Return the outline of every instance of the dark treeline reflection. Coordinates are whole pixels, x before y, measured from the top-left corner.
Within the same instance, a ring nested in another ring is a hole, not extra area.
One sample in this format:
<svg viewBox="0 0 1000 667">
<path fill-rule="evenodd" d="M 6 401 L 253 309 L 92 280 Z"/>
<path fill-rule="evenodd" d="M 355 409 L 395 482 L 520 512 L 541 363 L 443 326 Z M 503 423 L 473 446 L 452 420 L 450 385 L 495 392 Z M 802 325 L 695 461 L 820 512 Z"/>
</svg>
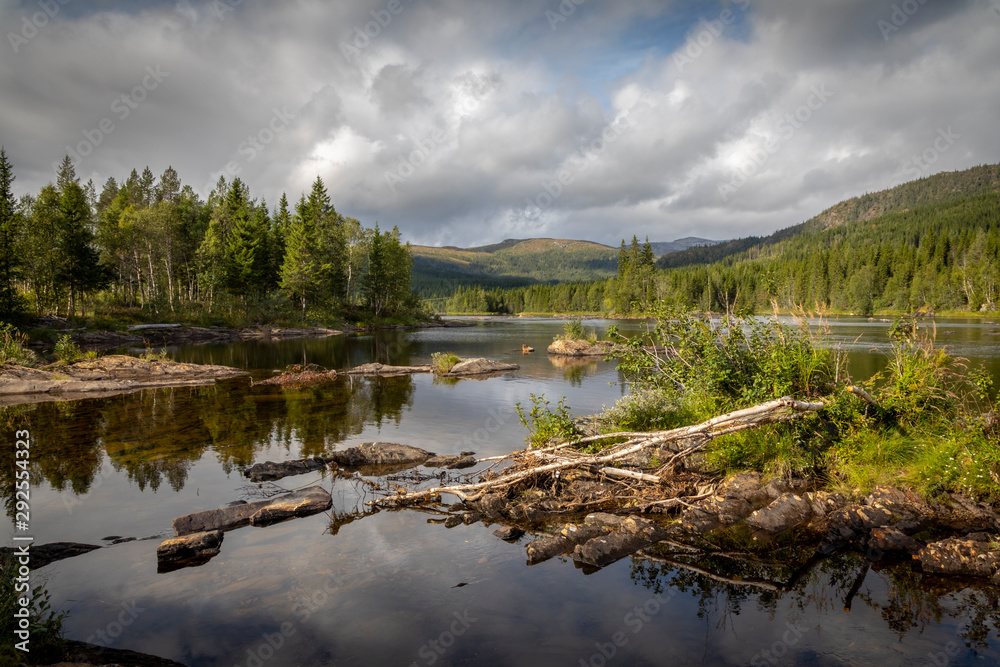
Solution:
<svg viewBox="0 0 1000 667">
<path fill-rule="evenodd" d="M 911 561 L 871 561 L 863 555 L 852 552 L 837 553 L 827 557 L 811 556 L 797 564 L 782 557 L 768 562 L 711 557 L 680 560 L 674 557 L 658 557 L 654 548 L 647 558 L 633 558 L 630 575 L 634 583 L 658 595 L 673 589 L 698 599 L 699 618 L 710 618 L 721 628 L 730 627 L 739 614 L 763 612 L 772 618 L 791 601 L 794 609 L 828 615 L 846 613 L 863 606 L 875 611 L 900 642 L 941 625 L 955 626 L 954 639 L 977 656 L 988 653 L 1000 634 L 1000 590 L 983 581 L 926 574 L 915 569 Z M 882 587 L 870 586 L 872 577 L 881 578 L 885 584 L 883 593 L 875 593 Z"/>
<path fill-rule="evenodd" d="M 228 474 L 237 466 L 252 464 L 256 452 L 273 444 L 297 455 L 325 455 L 346 438 L 361 433 L 366 424 L 399 423 L 404 409 L 412 404 L 413 383 L 411 377 L 387 378 L 342 377 L 319 386 L 295 388 L 254 385 L 243 379 L 208 387 L 157 389 L 100 399 L 15 406 L 0 409 L 0 421 L 11 431 L 27 428 L 32 434 L 31 475 L 33 486 L 44 478 L 54 488 L 79 494 L 87 494 L 99 473 L 105 451 L 112 466 L 143 489 L 156 490 L 165 483 L 177 491 L 184 487 L 190 467 L 212 448 Z M 2 471 L 5 504 L 11 517 L 14 467 L 12 460 Z"/>
</svg>

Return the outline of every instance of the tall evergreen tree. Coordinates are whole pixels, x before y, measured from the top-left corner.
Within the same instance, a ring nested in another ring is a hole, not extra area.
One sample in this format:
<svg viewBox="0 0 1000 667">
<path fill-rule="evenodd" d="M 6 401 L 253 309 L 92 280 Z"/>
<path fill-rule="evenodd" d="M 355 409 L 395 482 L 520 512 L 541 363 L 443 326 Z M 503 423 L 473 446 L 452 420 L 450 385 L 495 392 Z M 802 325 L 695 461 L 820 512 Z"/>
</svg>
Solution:
<svg viewBox="0 0 1000 667">
<path fill-rule="evenodd" d="M 10 318 L 17 310 L 18 301 L 15 281 L 18 275 L 21 262 L 19 250 L 17 246 L 22 226 L 22 217 L 12 190 L 12 184 L 15 179 L 12 166 L 7 157 L 4 147 L 0 146 L 0 318 Z"/>
</svg>

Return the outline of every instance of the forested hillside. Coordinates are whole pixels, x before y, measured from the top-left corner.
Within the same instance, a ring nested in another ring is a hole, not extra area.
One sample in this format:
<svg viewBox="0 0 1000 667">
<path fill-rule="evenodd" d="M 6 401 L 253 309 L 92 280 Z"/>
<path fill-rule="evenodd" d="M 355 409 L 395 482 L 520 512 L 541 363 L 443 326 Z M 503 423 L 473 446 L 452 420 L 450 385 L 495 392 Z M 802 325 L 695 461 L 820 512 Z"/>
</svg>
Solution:
<svg viewBox="0 0 1000 667">
<path fill-rule="evenodd" d="M 127 320 L 164 318 L 226 323 L 274 322 L 281 320 L 332 322 L 342 319 L 405 318 L 415 315 L 420 302 L 410 291 L 411 257 L 397 230 L 366 229 L 359 221 L 336 212 L 321 179 L 317 178 L 308 196 L 303 193 L 292 209 L 284 193 L 274 209 L 252 196 L 249 187 L 238 178 L 229 183 L 222 177 L 205 202 L 169 167 L 157 180 L 147 167 L 141 174 L 134 170 L 122 183 L 110 177 L 99 193 L 93 183 L 80 184 L 69 157 L 63 161 L 56 182 L 16 201 L 11 190 L 15 172 L 4 151 L 0 149 L 0 317 L 8 320 L 33 315 L 51 314 L 69 316 L 86 313 Z"/>
<path fill-rule="evenodd" d="M 656 269 L 635 241 L 627 252 L 620 253 L 618 275 L 604 281 L 559 285 L 541 285 L 483 292 L 459 291 L 448 302 L 449 311 L 476 310 L 470 306 L 484 304 L 499 312 L 599 312 L 625 314 L 641 311 L 654 300 L 700 310 L 755 312 L 768 309 L 773 301 L 786 310 L 805 308 L 857 313 L 934 311 L 993 312 L 1000 308 L 1000 167 L 994 165 L 909 183 L 895 189 L 849 200 L 798 226 L 781 231 L 765 239 L 753 238 L 685 251 L 661 258 Z M 697 258 L 710 258 L 718 253 L 720 260 L 697 264 Z"/>
</svg>

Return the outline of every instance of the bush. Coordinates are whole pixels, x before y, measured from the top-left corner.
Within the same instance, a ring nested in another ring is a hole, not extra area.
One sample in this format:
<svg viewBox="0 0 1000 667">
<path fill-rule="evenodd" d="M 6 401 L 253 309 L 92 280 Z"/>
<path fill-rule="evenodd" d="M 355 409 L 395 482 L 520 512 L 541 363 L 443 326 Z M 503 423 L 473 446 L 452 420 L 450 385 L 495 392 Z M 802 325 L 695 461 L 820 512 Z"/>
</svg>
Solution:
<svg viewBox="0 0 1000 667">
<path fill-rule="evenodd" d="M 63 363 L 71 363 L 82 357 L 82 352 L 77 344 L 74 342 L 69 334 L 64 334 L 57 341 L 54 352 L 57 360 Z"/>
<path fill-rule="evenodd" d="M 34 604 L 30 618 L 30 653 L 26 654 L 17 650 L 14 644 L 19 640 L 14 634 L 16 620 L 13 615 L 20 607 L 16 600 L 25 593 L 17 590 L 18 563 L 12 554 L 0 554 L 0 629 L 0 664 L 11 665 L 20 664 L 26 657 L 31 664 L 48 664 L 59 661 L 63 657 L 62 626 L 65 614 L 52 611 L 50 594 L 40 585 L 34 588 L 31 595 Z"/>
<path fill-rule="evenodd" d="M 24 347 L 27 341 L 27 336 L 19 331 L 12 325 L 4 322 L 0 327 L 0 363 L 28 366 L 35 366 L 38 362 L 38 357 L 35 352 Z"/>
<path fill-rule="evenodd" d="M 561 442 L 580 435 L 580 431 L 573 422 L 571 410 L 564 404 L 565 397 L 561 397 L 555 409 L 549 410 L 549 401 L 545 400 L 543 395 L 529 394 L 532 405 L 530 410 L 526 412 L 520 402 L 515 404 L 516 409 L 522 425 L 528 428 L 529 433 L 526 437 L 526 443 L 534 448 L 546 446 L 554 441 Z"/>
<path fill-rule="evenodd" d="M 565 321 L 563 328 L 563 334 L 556 337 L 556 340 L 586 340 L 586 335 L 585 330 L 582 324 L 582 320 L 580 318 Z"/>
<path fill-rule="evenodd" d="M 431 357 L 432 361 L 432 368 L 434 373 L 439 374 L 448 373 L 461 359 L 456 355 L 449 352 L 443 353 L 433 353 Z"/>
<path fill-rule="evenodd" d="M 637 388 L 634 392 L 617 401 L 613 407 L 604 409 L 600 420 L 613 431 L 629 431 L 666 430 L 690 423 L 691 416 L 679 400 L 675 392 L 651 388 Z"/>
</svg>

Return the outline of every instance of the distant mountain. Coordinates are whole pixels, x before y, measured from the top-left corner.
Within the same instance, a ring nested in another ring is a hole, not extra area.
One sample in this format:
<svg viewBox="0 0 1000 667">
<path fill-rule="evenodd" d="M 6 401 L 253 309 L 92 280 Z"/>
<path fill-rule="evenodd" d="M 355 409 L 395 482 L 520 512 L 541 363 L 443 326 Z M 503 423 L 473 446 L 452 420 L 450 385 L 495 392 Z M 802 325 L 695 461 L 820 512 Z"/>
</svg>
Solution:
<svg viewBox="0 0 1000 667">
<path fill-rule="evenodd" d="M 542 283 L 586 281 L 605 278 L 616 274 L 618 249 L 588 241 L 542 238 L 529 239 L 509 239 L 500 243 L 472 248 L 411 246 L 414 262 L 411 284 L 414 290 L 425 297 L 439 297 L 449 295 L 459 287 L 475 286 L 484 288 L 511 287 Z"/>
<path fill-rule="evenodd" d="M 823 231 L 859 221 L 867 221 L 893 213 L 904 213 L 921 206 L 944 203 L 986 194 L 1000 192 L 1000 164 L 977 166 L 966 171 L 944 172 L 874 193 L 869 193 L 842 201 L 803 223 L 777 231 L 768 236 L 753 236 L 706 246 L 693 247 L 663 256 L 657 261 L 660 269 L 712 263 L 743 252 L 774 245 L 804 233 Z"/>
<path fill-rule="evenodd" d="M 717 245 L 726 241 L 711 240 L 695 237 L 687 237 L 668 242 L 649 242 L 652 248 L 654 253 L 657 257 L 685 250 L 694 247 L 699 247 Z"/>
</svg>

